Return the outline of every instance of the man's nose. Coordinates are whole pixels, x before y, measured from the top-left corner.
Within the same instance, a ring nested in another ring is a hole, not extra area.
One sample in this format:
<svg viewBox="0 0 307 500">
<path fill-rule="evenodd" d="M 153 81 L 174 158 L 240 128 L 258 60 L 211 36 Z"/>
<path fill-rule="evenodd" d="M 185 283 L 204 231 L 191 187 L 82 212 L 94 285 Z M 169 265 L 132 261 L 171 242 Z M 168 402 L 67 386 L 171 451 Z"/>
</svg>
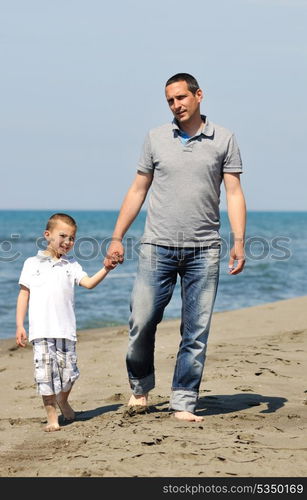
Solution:
<svg viewBox="0 0 307 500">
<path fill-rule="evenodd" d="M 177 112 L 180 110 L 181 106 L 181 102 L 178 100 L 174 100 L 173 109 L 176 113 Z"/>
</svg>

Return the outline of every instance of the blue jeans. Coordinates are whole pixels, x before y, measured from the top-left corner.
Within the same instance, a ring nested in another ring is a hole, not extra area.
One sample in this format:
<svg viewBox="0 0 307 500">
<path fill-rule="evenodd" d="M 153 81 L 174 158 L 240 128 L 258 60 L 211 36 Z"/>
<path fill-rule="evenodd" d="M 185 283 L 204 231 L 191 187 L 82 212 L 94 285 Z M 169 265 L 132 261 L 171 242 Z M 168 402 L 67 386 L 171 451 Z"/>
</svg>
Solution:
<svg viewBox="0 0 307 500">
<path fill-rule="evenodd" d="M 131 314 L 129 320 L 129 341 L 126 361 L 130 387 L 135 395 L 142 395 L 153 389 L 155 385 L 154 368 L 154 354 L 155 336 L 157 325 L 162 319 L 164 310 L 172 296 L 178 273 L 181 280 L 181 290 L 182 306 L 180 331 L 181 337 L 173 378 L 169 410 L 194 412 L 197 404 L 199 390 L 205 362 L 207 342 L 213 309 L 217 290 L 219 275 L 220 247 L 190 248 L 167 247 L 149 244 L 141 244 L 140 249 L 138 270 L 131 298 Z"/>
</svg>

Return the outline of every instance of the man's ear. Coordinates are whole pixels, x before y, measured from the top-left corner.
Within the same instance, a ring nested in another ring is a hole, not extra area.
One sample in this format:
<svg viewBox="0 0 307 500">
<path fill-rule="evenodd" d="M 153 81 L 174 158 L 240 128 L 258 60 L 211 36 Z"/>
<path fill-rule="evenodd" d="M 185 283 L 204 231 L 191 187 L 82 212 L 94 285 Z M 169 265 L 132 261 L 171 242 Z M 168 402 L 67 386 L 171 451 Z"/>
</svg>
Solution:
<svg viewBox="0 0 307 500">
<path fill-rule="evenodd" d="M 204 97 L 203 92 L 201 89 L 198 89 L 196 92 L 196 96 L 198 97 L 199 101 L 200 103 L 203 98 Z"/>
</svg>

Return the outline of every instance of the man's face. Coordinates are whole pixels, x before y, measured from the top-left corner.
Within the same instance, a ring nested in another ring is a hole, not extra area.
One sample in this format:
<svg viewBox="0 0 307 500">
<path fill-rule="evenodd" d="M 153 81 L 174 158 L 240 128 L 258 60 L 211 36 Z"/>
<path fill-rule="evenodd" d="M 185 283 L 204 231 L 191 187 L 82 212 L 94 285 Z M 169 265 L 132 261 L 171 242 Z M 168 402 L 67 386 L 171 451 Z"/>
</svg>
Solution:
<svg viewBox="0 0 307 500">
<path fill-rule="evenodd" d="M 48 242 L 48 249 L 52 255 L 59 257 L 68 253 L 73 247 L 75 239 L 76 232 L 76 228 L 60 220 L 55 222 L 54 226 L 51 230 L 47 230 L 43 233 L 45 237 Z"/>
<path fill-rule="evenodd" d="M 179 81 L 171 84 L 166 87 L 165 92 L 167 101 L 172 112 L 179 124 L 184 123 L 188 121 L 193 117 L 200 114 L 200 103 L 202 99 L 203 95 L 201 89 L 198 89 L 194 95 L 188 88 L 187 82 L 183 81 Z"/>
</svg>

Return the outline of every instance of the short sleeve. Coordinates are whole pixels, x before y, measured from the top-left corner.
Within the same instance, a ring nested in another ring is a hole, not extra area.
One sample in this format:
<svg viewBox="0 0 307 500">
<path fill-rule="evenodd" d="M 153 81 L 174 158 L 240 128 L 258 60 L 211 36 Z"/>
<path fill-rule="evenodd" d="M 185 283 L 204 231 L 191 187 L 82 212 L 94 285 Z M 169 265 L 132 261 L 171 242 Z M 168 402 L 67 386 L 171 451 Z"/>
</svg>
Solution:
<svg viewBox="0 0 307 500">
<path fill-rule="evenodd" d="M 19 285 L 22 285 L 28 288 L 30 288 L 31 282 L 31 277 L 33 273 L 31 270 L 31 263 L 30 259 L 28 259 L 24 262 L 23 266 L 19 279 Z"/>
<path fill-rule="evenodd" d="M 152 173 L 153 169 L 154 169 L 152 155 L 151 142 L 150 138 L 150 134 L 148 133 L 144 141 L 144 142 L 140 158 L 138 163 L 138 167 L 137 170 L 141 172 L 148 173 Z"/>
<path fill-rule="evenodd" d="M 77 285 L 79 285 L 80 282 L 83 277 L 87 276 L 87 273 L 83 270 L 81 265 L 77 262 L 75 260 L 72 264 L 74 280 Z"/>
<path fill-rule="evenodd" d="M 242 163 L 240 151 L 235 137 L 234 134 L 232 134 L 228 143 L 227 151 L 226 154 L 223 165 L 223 172 L 230 173 L 241 173 L 242 171 Z"/>
</svg>

